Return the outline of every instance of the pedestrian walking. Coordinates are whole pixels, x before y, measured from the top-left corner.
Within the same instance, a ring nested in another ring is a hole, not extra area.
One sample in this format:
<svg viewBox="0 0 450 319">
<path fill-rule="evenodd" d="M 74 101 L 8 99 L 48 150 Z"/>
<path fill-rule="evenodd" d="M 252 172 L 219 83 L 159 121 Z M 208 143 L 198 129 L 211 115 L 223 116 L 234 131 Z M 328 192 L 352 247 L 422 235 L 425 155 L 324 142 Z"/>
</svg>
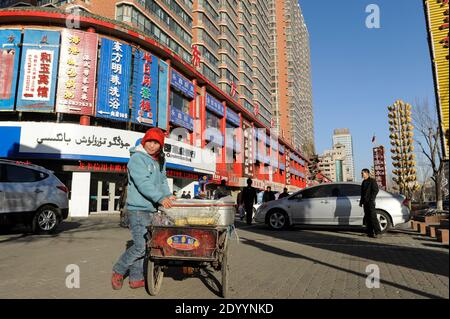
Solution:
<svg viewBox="0 0 450 319">
<path fill-rule="evenodd" d="M 272 191 L 270 186 L 269 185 L 266 189 L 266 190 L 263 195 L 263 203 L 269 202 L 275 200 L 275 195 Z"/>
<path fill-rule="evenodd" d="M 183 191 L 182 195 L 181 196 L 182 199 L 186 199 L 186 191 Z"/>
<path fill-rule="evenodd" d="M 189 190 L 186 196 L 186 199 L 191 199 L 192 198 L 191 193 Z"/>
<path fill-rule="evenodd" d="M 113 267 L 113 272 L 111 281 L 113 290 L 117 290 L 122 288 L 125 274 L 129 272 L 129 286 L 134 289 L 145 286 L 143 271 L 143 264 L 146 248 L 146 241 L 147 227 L 151 224 L 153 216 L 159 206 L 166 208 L 170 208 L 174 199 L 168 185 L 166 174 L 164 153 L 162 151 L 165 137 L 163 131 L 158 128 L 151 128 L 147 132 L 139 145 L 130 149 L 131 156 L 127 166 L 129 182 L 126 203 L 126 207 L 128 212 L 129 226 L 134 244 L 124 252 Z"/>
<path fill-rule="evenodd" d="M 243 189 L 242 194 L 242 200 L 241 204 L 245 206 L 244 207 L 246 214 L 246 220 L 248 225 L 251 225 L 253 216 L 253 205 L 257 203 L 257 193 L 256 189 L 252 186 L 253 181 L 249 178 L 248 180 L 247 178 L 247 186 Z"/>
<path fill-rule="evenodd" d="M 281 199 L 289 196 L 288 189 L 289 188 L 284 188 L 282 193 L 279 195 L 278 199 Z"/>
<path fill-rule="evenodd" d="M 375 208 L 376 204 L 375 200 L 379 190 L 377 183 L 374 179 L 370 177 L 370 171 L 367 169 L 363 169 L 361 173 L 363 178 L 361 189 L 361 197 L 359 205 L 364 208 L 364 222 L 366 226 L 367 230 L 367 235 L 370 237 L 377 238 L 381 236 L 381 228 L 377 216 Z"/>
</svg>

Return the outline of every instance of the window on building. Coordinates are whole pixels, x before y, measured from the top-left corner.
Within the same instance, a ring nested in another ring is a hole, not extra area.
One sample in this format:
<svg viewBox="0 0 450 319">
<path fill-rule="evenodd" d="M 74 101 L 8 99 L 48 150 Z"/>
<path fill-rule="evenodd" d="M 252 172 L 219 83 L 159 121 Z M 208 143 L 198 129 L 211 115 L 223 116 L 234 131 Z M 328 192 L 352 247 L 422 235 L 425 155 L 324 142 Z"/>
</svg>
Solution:
<svg viewBox="0 0 450 319">
<path fill-rule="evenodd" d="M 174 90 L 171 90 L 170 97 L 170 106 L 184 113 L 189 114 L 190 107 L 190 103 L 189 99 L 188 99 L 179 93 Z"/>
</svg>

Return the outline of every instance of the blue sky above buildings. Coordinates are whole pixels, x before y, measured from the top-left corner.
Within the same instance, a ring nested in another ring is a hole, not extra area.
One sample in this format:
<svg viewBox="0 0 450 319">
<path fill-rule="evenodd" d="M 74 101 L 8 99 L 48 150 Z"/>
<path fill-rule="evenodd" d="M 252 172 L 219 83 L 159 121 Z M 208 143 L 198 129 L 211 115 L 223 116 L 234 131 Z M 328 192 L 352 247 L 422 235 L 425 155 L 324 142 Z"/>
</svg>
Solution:
<svg viewBox="0 0 450 319">
<path fill-rule="evenodd" d="M 422 0 L 343 0 L 337 1 L 299 0 L 310 35 L 313 90 L 314 117 L 316 148 L 319 154 L 332 147 L 332 136 L 334 128 L 349 128 L 353 136 L 356 177 L 362 168 L 372 166 L 372 135 L 376 135 L 378 144 L 384 145 L 388 151 L 388 170 L 391 170 L 389 135 L 387 115 L 387 106 L 400 99 L 412 104 L 418 99 L 428 99 L 431 107 L 435 105 L 434 89 Z M 370 4 L 376 4 L 380 7 L 381 21 L 381 29 L 367 29 L 365 22 L 367 17 L 366 8 Z"/>
</svg>

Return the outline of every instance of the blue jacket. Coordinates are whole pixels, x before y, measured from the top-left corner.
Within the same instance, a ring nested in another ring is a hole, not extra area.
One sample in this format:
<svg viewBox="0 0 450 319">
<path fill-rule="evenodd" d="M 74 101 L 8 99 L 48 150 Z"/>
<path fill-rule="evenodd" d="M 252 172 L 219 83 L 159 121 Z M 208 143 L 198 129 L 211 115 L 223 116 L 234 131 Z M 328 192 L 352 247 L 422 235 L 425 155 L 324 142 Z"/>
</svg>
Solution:
<svg viewBox="0 0 450 319">
<path fill-rule="evenodd" d="M 137 145 L 139 146 L 130 149 L 131 158 L 127 166 L 129 180 L 128 184 L 127 199 L 127 210 L 132 211 L 145 211 L 156 212 L 161 200 L 172 195 L 168 186 L 166 174 L 165 163 L 162 172 L 160 169 L 160 164 L 149 155 L 145 150 L 142 145 Z"/>
</svg>

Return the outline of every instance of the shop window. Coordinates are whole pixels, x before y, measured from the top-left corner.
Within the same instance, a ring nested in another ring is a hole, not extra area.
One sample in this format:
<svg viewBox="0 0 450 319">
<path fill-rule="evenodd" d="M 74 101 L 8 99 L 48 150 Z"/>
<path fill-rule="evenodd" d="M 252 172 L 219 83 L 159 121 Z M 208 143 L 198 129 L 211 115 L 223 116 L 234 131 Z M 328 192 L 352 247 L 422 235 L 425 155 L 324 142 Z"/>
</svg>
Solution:
<svg viewBox="0 0 450 319">
<path fill-rule="evenodd" d="M 173 90 L 172 89 L 170 96 L 170 106 L 184 113 L 189 114 L 190 105 L 190 101 L 182 95 L 177 92 Z"/>
</svg>

